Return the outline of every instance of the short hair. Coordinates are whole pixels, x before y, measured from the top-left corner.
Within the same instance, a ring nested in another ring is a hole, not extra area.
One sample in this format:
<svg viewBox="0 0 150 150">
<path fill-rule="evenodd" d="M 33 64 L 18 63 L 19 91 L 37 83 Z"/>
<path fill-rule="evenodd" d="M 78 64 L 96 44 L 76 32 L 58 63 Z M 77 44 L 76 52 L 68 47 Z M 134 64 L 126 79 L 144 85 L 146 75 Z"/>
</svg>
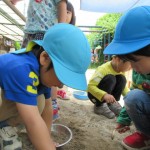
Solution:
<svg viewBox="0 0 150 150">
<path fill-rule="evenodd" d="M 35 55 L 38 60 L 39 63 L 40 55 L 44 50 L 42 46 L 35 44 L 37 45 L 33 46 L 32 51 L 34 55 Z M 47 68 L 47 71 L 51 69 L 52 67 L 53 69 L 53 65 L 52 60 L 51 62 Z"/>
<path fill-rule="evenodd" d="M 75 25 L 76 19 L 75 13 L 73 5 L 69 2 L 67 2 L 67 10 L 71 12 L 72 12 L 72 16 L 71 20 L 69 24 Z"/>
<path fill-rule="evenodd" d="M 38 61 L 40 59 L 40 55 L 44 50 L 42 46 L 41 48 L 41 46 L 36 44 L 36 45 L 33 46 L 32 49 L 33 54 L 37 57 Z"/>
<path fill-rule="evenodd" d="M 117 55 L 120 59 L 128 61 L 132 61 L 136 62 L 137 60 L 135 56 L 146 56 L 150 57 L 150 44 L 132 53 L 127 54 L 123 55 Z"/>
</svg>

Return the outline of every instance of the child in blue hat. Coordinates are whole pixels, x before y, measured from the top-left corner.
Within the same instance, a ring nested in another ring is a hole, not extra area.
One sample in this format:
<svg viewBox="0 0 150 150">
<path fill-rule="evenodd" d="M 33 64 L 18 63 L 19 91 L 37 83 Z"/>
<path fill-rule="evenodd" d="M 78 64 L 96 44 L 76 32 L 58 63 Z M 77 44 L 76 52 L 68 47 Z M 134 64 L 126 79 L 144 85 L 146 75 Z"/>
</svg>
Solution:
<svg viewBox="0 0 150 150">
<path fill-rule="evenodd" d="M 71 21 L 67 22 L 68 14 L 68 6 L 70 6 L 70 3 L 65 0 L 30 0 L 29 3 L 27 14 L 27 19 L 24 31 L 25 34 L 24 37 L 22 44 L 22 48 L 26 47 L 27 43 L 32 40 L 42 40 L 47 29 L 57 23 L 64 22 L 72 24 L 75 24 L 75 17 L 73 11 L 70 12 L 72 12 L 72 16 Z M 52 102 L 53 108 L 53 121 L 59 118 L 59 116 L 58 112 L 59 108 L 57 102 L 57 87 L 51 87 L 49 91 L 51 97 L 50 102 Z M 62 91 L 58 92 L 60 97 L 63 99 L 69 99 L 65 91 L 61 90 Z M 39 98 L 39 102 L 41 102 L 41 101 Z"/>
<path fill-rule="evenodd" d="M 29 3 L 27 13 L 27 18 L 26 23 L 24 29 L 24 36 L 22 44 L 22 48 L 25 48 L 29 41 L 34 40 L 42 40 L 46 31 L 52 26 L 55 24 L 60 23 L 65 23 L 67 18 L 67 8 L 66 10 L 67 4 L 67 0 L 29 0 Z M 55 87 L 51 87 L 49 90 L 50 96 L 49 100 L 52 104 L 53 105 L 53 121 L 57 119 L 59 117 L 58 112 L 59 108 L 57 102 L 57 88 Z M 42 104 L 43 101 L 39 99 L 39 101 L 38 102 Z M 45 93 L 43 93 L 46 99 L 47 98 L 49 98 L 45 96 Z M 49 117 L 52 118 L 52 117 L 51 116 Z M 52 122 L 52 119 L 51 119 L 51 122 Z"/>
<path fill-rule="evenodd" d="M 132 83 L 130 89 L 133 90 L 137 89 L 144 90 L 148 95 L 150 92 L 150 74 L 142 74 L 138 73 L 134 70 L 133 69 L 132 76 Z M 130 130 L 131 121 L 132 121 L 128 114 L 127 115 L 126 109 L 127 108 L 123 107 L 117 119 L 117 124 L 116 129 L 119 133 L 123 133 L 127 131 L 128 130 Z"/>
<path fill-rule="evenodd" d="M 45 123 L 38 110 L 37 103 L 37 96 L 44 90 L 52 86 L 62 87 L 64 84 L 70 87 L 81 90 L 86 90 L 87 86 L 85 75 L 85 73 L 90 63 L 90 48 L 87 40 L 84 34 L 75 26 L 63 23 L 60 23 L 50 28 L 46 33 L 43 40 L 29 42 L 26 48 L 16 51 L 12 53 L 6 54 L 0 56 L 0 85 L 2 93 L 2 102 L 0 106 L 0 137 L 2 145 L 1 144 L 1 149 L 6 149 L 13 150 L 17 148 L 21 150 L 22 145 L 18 138 L 18 136 L 13 127 L 23 123 L 27 129 L 28 135 L 32 143 L 36 149 L 43 150 L 49 149 L 54 150 L 55 148 L 54 144 L 50 136 L 50 132 Z M 10 122 L 14 118 L 20 118 L 20 121 L 16 122 Z M 12 131 L 11 134 L 8 134 L 7 130 Z M 48 108 L 50 112 L 53 109 Z M 48 116 L 44 116 L 49 118 L 49 113 Z M 10 143 L 12 144 L 5 144 Z"/>
<path fill-rule="evenodd" d="M 137 73 L 146 75 L 150 74 L 150 19 L 150 6 L 139 6 L 141 7 L 136 7 L 130 10 L 122 16 L 118 23 L 114 37 L 113 41 L 108 45 L 104 51 L 104 54 L 114 54 L 119 56 L 122 60 L 126 60 L 131 62 L 132 67 Z M 131 150 L 141 150 L 150 149 L 150 143 L 149 145 L 150 139 L 150 97 L 149 90 L 143 91 L 145 90 L 136 89 L 135 90 L 131 90 L 124 99 L 126 109 L 137 130 L 137 131 L 123 139 L 122 144 L 126 149 Z M 148 89 L 150 88 L 150 84 L 146 84 L 147 88 Z"/>
</svg>

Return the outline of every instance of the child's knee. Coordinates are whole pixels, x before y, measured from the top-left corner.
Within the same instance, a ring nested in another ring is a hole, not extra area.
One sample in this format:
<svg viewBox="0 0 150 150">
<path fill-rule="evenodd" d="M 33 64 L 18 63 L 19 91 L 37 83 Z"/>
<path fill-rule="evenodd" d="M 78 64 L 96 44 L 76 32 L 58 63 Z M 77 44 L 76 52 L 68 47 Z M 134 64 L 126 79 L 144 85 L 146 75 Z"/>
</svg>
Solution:
<svg viewBox="0 0 150 150">
<path fill-rule="evenodd" d="M 146 94 L 144 91 L 137 89 L 133 89 L 135 90 L 132 90 L 126 95 L 124 99 L 126 108 L 127 110 L 132 109 L 132 111 L 136 110 L 138 105 L 140 106 L 141 102 L 142 102 L 144 97 L 141 95 Z"/>
<path fill-rule="evenodd" d="M 104 83 L 108 84 L 109 82 L 109 86 L 111 82 L 111 85 L 115 85 L 116 83 L 116 77 L 114 75 L 110 74 L 109 74 L 107 75 L 101 80 L 100 84 L 103 83 L 104 85 Z"/>
<path fill-rule="evenodd" d="M 124 99 L 126 103 L 137 103 L 137 101 L 140 102 L 138 101 L 143 100 L 143 97 L 142 96 L 145 92 L 141 90 L 137 89 L 133 89 L 135 90 L 132 90 L 126 95 Z"/>
</svg>

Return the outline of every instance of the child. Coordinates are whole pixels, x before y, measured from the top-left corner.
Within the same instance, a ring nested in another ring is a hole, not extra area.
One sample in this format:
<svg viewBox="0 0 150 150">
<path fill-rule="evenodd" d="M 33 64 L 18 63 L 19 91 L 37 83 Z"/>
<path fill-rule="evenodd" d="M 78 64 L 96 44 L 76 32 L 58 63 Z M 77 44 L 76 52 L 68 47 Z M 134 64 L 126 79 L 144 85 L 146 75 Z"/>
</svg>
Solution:
<svg viewBox="0 0 150 150">
<path fill-rule="evenodd" d="M 103 115 L 108 118 L 111 119 L 115 117 L 115 115 L 119 115 L 121 108 L 120 104 L 118 102 L 120 99 L 121 94 L 126 95 L 126 94 L 129 90 L 126 85 L 126 79 L 123 73 L 131 69 L 130 64 L 129 62 L 125 61 L 123 61 L 116 56 L 113 56 L 112 60 L 102 65 L 97 68 L 94 74 L 89 82 L 88 87 L 88 96 L 91 101 L 95 104 L 94 107 L 94 111 L 96 114 Z"/>
<path fill-rule="evenodd" d="M 96 47 L 94 51 L 94 58 L 95 62 L 98 62 L 99 60 L 98 52 L 99 54 L 99 52 L 102 48 L 100 45 Z"/>
<path fill-rule="evenodd" d="M 142 90 L 146 92 L 148 95 L 150 92 L 150 76 L 149 74 L 145 75 L 144 74 L 140 74 L 133 70 L 132 79 L 132 83 L 131 90 L 138 89 Z M 129 116 L 126 111 L 125 106 L 121 111 L 118 118 L 117 117 L 117 122 L 118 124 L 116 128 L 121 133 L 125 132 L 125 131 L 130 129 L 129 126 L 131 124 L 131 120 Z"/>
<path fill-rule="evenodd" d="M 50 95 L 52 95 L 52 99 L 57 99 L 57 97 L 63 100 L 69 100 L 70 98 L 64 89 L 58 89 L 55 87 L 53 87 L 52 90 L 53 93 Z M 74 25 L 75 25 L 75 19 L 76 19 L 73 5 L 69 2 L 67 2 L 67 14 L 66 23 L 68 23 Z M 57 113 L 55 116 L 58 115 Z"/>
<path fill-rule="evenodd" d="M 66 23 L 68 23 L 74 25 L 75 25 L 76 21 L 76 18 L 74 8 L 72 4 L 73 3 L 67 2 L 67 16 Z"/>
<path fill-rule="evenodd" d="M 130 10 L 123 15 L 119 21 L 116 30 L 113 41 L 107 47 L 104 52 L 106 54 L 112 54 L 119 55 L 119 57 L 123 60 L 127 60 L 131 62 L 131 65 L 136 72 L 140 74 L 149 75 L 150 73 L 150 18 L 150 6 L 139 6 L 141 7 L 136 7 Z M 141 150 L 150 149 L 149 140 L 150 142 L 150 98 L 149 91 L 148 93 L 150 87 L 149 85 L 149 81 L 148 79 L 148 84 L 143 84 L 143 86 L 147 88 L 146 93 L 144 90 L 136 89 L 132 90 L 128 93 L 124 99 L 127 112 L 134 124 L 137 129 L 137 131 L 123 139 L 122 144 L 127 150 Z"/>
<path fill-rule="evenodd" d="M 67 4 L 66 0 L 29 0 L 29 3 L 27 13 L 27 17 L 26 24 L 24 29 L 24 33 L 25 33 L 22 45 L 22 48 L 26 47 L 27 43 L 31 40 L 39 40 L 43 39 L 44 33 L 52 26 L 57 23 L 59 23 L 66 22 L 67 10 Z"/>
<path fill-rule="evenodd" d="M 91 63 L 94 63 L 95 62 L 94 58 L 95 60 L 94 55 L 94 49 L 95 48 L 91 49 Z"/>
<path fill-rule="evenodd" d="M 19 139 L 17 134 L 10 123 L 9 125 L 10 120 L 16 121 L 16 118 L 20 118 L 20 123 L 18 120 L 18 124 L 23 123 L 27 129 L 28 135 L 32 143 L 35 147 L 35 149 L 41 150 L 45 150 L 49 149 L 53 150 L 55 149 L 54 144 L 51 139 L 49 130 L 46 125 L 39 112 L 37 106 L 37 95 L 43 90 L 52 86 L 62 87 L 64 83 L 65 84 L 73 88 L 83 90 L 87 89 L 86 82 L 85 73 L 90 63 L 90 48 L 87 40 L 83 33 L 76 27 L 72 25 L 62 23 L 52 26 L 46 33 L 43 40 L 36 41 L 32 41 L 27 45 L 26 49 L 22 49 L 14 52 L 14 53 L 5 54 L 0 56 L 0 84 L 2 91 L 2 102 L 0 108 L 0 137 L 2 145 L 2 149 L 7 149 L 11 150 L 17 149 L 21 149 L 22 145 Z"/>
<path fill-rule="evenodd" d="M 34 40 L 42 40 L 46 31 L 52 26 L 57 23 L 66 22 L 67 11 L 66 6 L 67 8 L 67 1 L 65 0 L 30 0 L 27 12 L 27 19 L 25 27 L 24 32 L 25 33 L 22 45 L 22 48 L 26 47 L 29 41 Z M 51 87 L 51 89 L 49 89 L 49 92 L 52 100 L 53 110 L 53 120 L 57 119 L 59 116 L 58 117 L 58 112 L 59 106 L 58 108 L 56 97 L 57 99 L 57 94 L 56 87 Z M 37 100 L 39 101 L 40 105 L 44 105 L 42 100 L 41 99 Z M 45 93 L 43 93 L 46 99 Z M 52 122 L 52 118 L 51 117 L 51 121 L 49 121 Z M 49 127 L 52 124 L 50 123 Z"/>
</svg>

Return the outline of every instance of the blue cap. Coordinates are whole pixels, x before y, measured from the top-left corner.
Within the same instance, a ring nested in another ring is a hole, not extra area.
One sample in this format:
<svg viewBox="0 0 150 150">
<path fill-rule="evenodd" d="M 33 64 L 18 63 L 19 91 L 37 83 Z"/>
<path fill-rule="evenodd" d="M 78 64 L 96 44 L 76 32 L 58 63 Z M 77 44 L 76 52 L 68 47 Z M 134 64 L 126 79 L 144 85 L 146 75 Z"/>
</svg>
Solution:
<svg viewBox="0 0 150 150">
<path fill-rule="evenodd" d="M 46 52 L 47 52 L 53 63 L 54 69 L 57 76 L 60 81 L 64 84 L 70 87 L 81 90 L 86 90 L 87 88 L 87 83 L 85 75 L 86 69 L 87 71 L 89 64 L 90 66 L 90 57 L 91 57 L 89 44 L 85 36 L 82 31 L 78 28 L 72 25 L 64 23 L 60 23 L 51 27 L 45 34 L 43 40 L 37 41 L 33 41 L 29 42 L 29 43 L 24 51 L 25 52 L 30 51 L 35 44 L 37 44 L 43 47 Z M 22 48 L 21 50 L 15 51 L 16 53 L 23 52 Z"/>
<path fill-rule="evenodd" d="M 115 32 L 114 38 L 110 44 L 105 48 L 104 53 L 105 54 L 111 54 L 120 55 L 125 54 L 132 53 L 150 44 L 150 6 L 139 6 L 141 7 L 136 7 L 130 10 L 121 17 L 117 25 Z"/>
</svg>

